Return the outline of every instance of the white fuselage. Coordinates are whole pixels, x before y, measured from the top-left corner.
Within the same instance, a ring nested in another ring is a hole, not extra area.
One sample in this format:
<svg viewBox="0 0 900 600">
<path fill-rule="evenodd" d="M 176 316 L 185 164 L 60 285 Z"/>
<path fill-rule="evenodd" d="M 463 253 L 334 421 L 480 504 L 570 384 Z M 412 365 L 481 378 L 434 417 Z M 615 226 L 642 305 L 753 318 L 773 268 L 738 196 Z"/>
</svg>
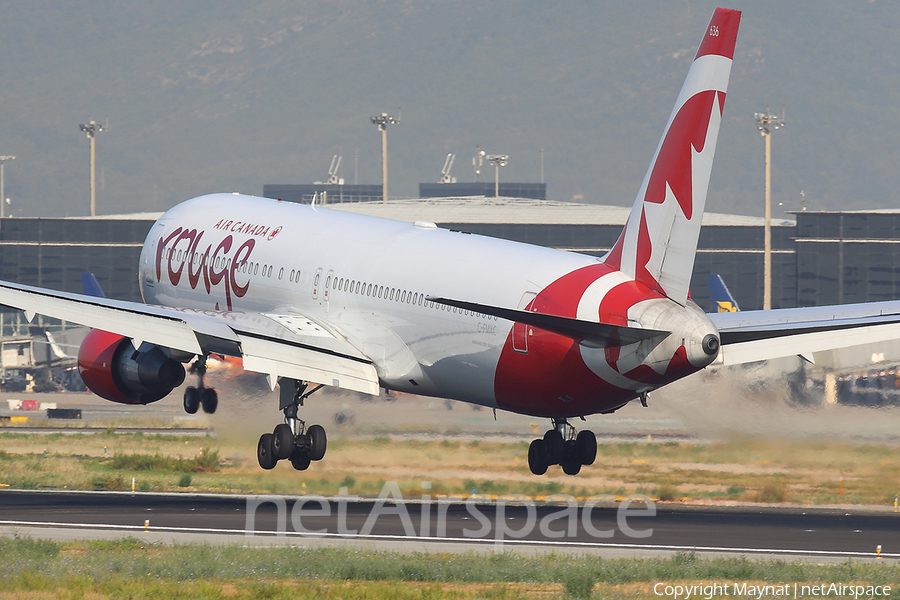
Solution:
<svg viewBox="0 0 900 600">
<path fill-rule="evenodd" d="M 427 301 L 429 297 L 444 297 L 502 307 L 523 308 L 552 283 L 577 270 L 603 265 L 594 257 L 441 229 L 425 224 L 412 224 L 237 194 L 214 194 L 190 200 L 166 212 L 149 232 L 140 258 L 141 286 L 146 303 L 195 309 L 305 315 L 348 341 L 374 362 L 382 385 L 388 389 L 457 399 L 497 407 L 496 380 L 501 355 L 512 342 L 512 322 Z M 544 415 L 546 408 L 518 408 L 512 409 Z M 628 391 L 631 397 L 653 385 L 639 385 Z M 537 343 L 530 328 L 522 341 Z"/>
</svg>

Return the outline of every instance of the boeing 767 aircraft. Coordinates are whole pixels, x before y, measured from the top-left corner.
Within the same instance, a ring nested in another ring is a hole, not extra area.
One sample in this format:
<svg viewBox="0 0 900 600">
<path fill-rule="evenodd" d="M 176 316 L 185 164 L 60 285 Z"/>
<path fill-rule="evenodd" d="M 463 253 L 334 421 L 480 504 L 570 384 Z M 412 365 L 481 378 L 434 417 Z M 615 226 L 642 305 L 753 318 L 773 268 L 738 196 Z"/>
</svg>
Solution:
<svg viewBox="0 0 900 600">
<path fill-rule="evenodd" d="M 144 243 L 139 266 L 144 305 L 0 282 L 0 304 L 22 309 L 28 318 L 41 314 L 93 327 L 79 351 L 79 369 L 91 391 L 116 403 L 145 404 L 160 400 L 184 382 L 186 363 L 199 382 L 184 393 L 185 411 L 215 411 L 218 393 L 202 384 L 209 353 L 241 358 L 244 369 L 266 375 L 273 391 L 277 384 L 284 421 L 259 438 L 259 466 L 271 470 L 283 458 L 301 471 L 326 454 L 326 430 L 301 420 L 303 400 L 324 385 L 375 395 L 382 388 L 451 399 L 550 419 L 551 429 L 529 446 L 529 469 L 538 476 L 557 463 L 570 475 L 593 463 L 598 446 L 590 430 L 576 431 L 568 419 L 614 411 L 660 387 L 705 368 L 723 351 L 726 365 L 900 337 L 900 303 L 707 314 L 689 299 L 689 285 L 740 19 L 739 11 L 717 9 L 708 25 L 620 238 L 606 257 L 594 257 L 440 229 L 430 222 L 405 223 L 237 194 L 214 194 L 192 199 L 169 210 L 154 224 Z"/>
</svg>

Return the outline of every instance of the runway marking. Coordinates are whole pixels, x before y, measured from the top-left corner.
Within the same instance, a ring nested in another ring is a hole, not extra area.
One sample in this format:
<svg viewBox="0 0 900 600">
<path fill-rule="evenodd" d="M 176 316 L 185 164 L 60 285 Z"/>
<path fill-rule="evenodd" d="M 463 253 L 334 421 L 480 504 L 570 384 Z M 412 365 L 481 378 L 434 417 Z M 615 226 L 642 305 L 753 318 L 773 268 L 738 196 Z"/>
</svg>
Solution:
<svg viewBox="0 0 900 600">
<path fill-rule="evenodd" d="M 505 545 L 596 548 L 649 550 L 715 552 L 763 554 L 777 554 L 821 556 L 838 556 L 900 558 L 900 553 L 882 553 L 878 555 L 874 552 L 779 549 L 741 548 L 710 546 L 685 546 L 650 544 L 537 540 L 474 538 L 386 535 L 370 534 L 366 535 L 356 534 L 320 533 L 287 531 L 283 532 L 269 531 L 255 531 L 248 534 L 247 530 L 238 529 L 177 527 L 157 526 L 149 528 L 151 532 L 239 534 L 248 538 L 259 537 L 292 537 L 318 539 L 328 538 L 391 541 L 451 542 L 477 543 L 483 545 Z M 24 526 L 137 531 L 146 532 L 144 525 L 124 525 L 0 520 L 0 526 Z"/>
</svg>

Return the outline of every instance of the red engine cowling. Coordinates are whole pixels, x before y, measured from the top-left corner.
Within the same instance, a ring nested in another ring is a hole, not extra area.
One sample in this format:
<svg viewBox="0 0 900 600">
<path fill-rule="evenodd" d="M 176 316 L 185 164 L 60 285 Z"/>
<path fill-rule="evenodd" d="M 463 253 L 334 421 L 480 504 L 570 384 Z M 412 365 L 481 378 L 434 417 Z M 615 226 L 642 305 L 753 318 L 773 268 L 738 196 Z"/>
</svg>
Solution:
<svg viewBox="0 0 900 600">
<path fill-rule="evenodd" d="M 128 337 L 95 329 L 89 332 L 80 346 L 78 356 L 78 368 L 84 382 L 91 391 L 108 400 L 125 404 L 146 404 L 157 401 L 166 396 L 185 379 L 184 366 L 166 355 L 159 346 L 154 346 L 143 352 L 136 350 Z"/>
</svg>

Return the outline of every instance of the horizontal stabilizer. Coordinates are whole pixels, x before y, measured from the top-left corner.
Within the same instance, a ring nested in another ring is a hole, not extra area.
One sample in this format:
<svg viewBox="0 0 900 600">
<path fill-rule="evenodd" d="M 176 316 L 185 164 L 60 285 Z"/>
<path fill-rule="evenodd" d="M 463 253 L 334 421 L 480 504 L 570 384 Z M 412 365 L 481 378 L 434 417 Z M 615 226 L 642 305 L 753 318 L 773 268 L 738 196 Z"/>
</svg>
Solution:
<svg viewBox="0 0 900 600">
<path fill-rule="evenodd" d="M 800 355 L 808 359 L 812 353 L 872 343 L 900 339 L 900 300 L 862 304 L 721 313 L 710 313 L 709 317 L 719 330 L 724 364 L 731 365 L 796 355 Z"/>
<path fill-rule="evenodd" d="M 488 315 L 532 326 L 576 340 L 604 347 L 619 347 L 647 340 L 655 340 L 657 344 L 670 335 L 670 332 L 608 324 L 521 310 L 504 308 L 442 298 L 426 298 L 429 300 L 441 304 Z"/>
</svg>

